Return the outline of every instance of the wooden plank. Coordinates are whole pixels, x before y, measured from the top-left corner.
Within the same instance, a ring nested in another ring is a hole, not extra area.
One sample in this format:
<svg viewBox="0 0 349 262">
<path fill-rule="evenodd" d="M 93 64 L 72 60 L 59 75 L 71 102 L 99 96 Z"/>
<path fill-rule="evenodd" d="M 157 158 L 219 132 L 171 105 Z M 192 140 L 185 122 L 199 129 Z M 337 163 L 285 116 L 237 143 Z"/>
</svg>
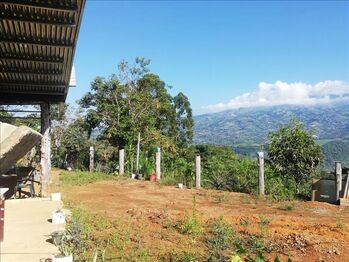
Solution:
<svg viewBox="0 0 349 262">
<path fill-rule="evenodd" d="M 6 54 L 0 53 L 0 60 L 18 61 L 37 62 L 44 63 L 57 64 L 61 65 L 64 61 L 63 58 L 59 58 L 52 56 L 43 56 L 37 57 L 39 56 L 34 56 L 22 54 Z"/>
<path fill-rule="evenodd" d="M 12 81 L 14 82 L 1 82 L 0 84 L 0 88 L 4 86 L 21 86 L 38 87 L 52 87 L 65 88 L 68 86 L 61 83 L 57 83 L 49 82 L 45 83 L 41 82 L 39 83 L 27 82 L 29 83 L 23 82 L 16 82 Z"/>
<path fill-rule="evenodd" d="M 78 11 L 78 7 L 75 5 L 69 5 L 71 6 L 65 5 L 53 4 L 34 1 L 26 0 L 1 0 L 0 3 L 1 4 L 5 4 L 16 5 L 22 7 L 26 7 L 37 8 L 54 11 L 63 11 L 76 12 Z"/>
<path fill-rule="evenodd" d="M 1 37 L 0 39 L 0 43 L 17 44 L 27 45 L 42 46 L 56 47 L 69 48 L 73 48 L 74 46 L 73 44 L 64 42 L 56 43 L 52 41 L 48 41 L 40 39 L 40 40 L 25 39 L 19 35 L 15 37 L 17 38 L 7 38 Z"/>
<path fill-rule="evenodd" d="M 34 105 L 39 104 L 43 102 L 50 102 L 54 103 L 63 102 L 65 101 L 66 96 L 61 94 L 60 95 L 50 94 L 37 94 L 34 92 L 30 92 L 21 94 L 7 93 L 9 92 L 4 93 L 0 92 L 0 104 L 6 105 L 10 105 L 14 104 L 19 105 Z"/>
<path fill-rule="evenodd" d="M 19 69 L 7 69 L 3 67 L 3 68 L 0 69 L 0 73 L 11 74 L 17 74 L 24 75 L 22 74 L 31 75 L 44 75 L 42 76 L 50 75 L 59 76 L 63 74 L 62 70 L 41 70 L 25 69 L 27 70 Z"/>
<path fill-rule="evenodd" d="M 73 21 L 69 21 L 61 20 L 59 18 L 54 21 L 52 20 L 50 20 L 44 17 L 36 16 L 27 17 L 23 16 L 14 16 L 7 14 L 0 14 L 0 20 L 4 20 L 18 22 L 31 23 L 47 25 L 61 26 L 68 27 L 76 27 L 76 24 L 74 20 Z"/>
</svg>

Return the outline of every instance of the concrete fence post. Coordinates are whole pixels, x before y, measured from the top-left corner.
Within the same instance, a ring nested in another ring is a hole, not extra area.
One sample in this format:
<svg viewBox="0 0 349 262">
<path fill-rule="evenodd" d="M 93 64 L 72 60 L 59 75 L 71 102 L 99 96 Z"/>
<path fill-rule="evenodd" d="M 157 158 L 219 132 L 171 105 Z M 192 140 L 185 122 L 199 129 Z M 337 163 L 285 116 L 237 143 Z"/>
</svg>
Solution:
<svg viewBox="0 0 349 262">
<path fill-rule="evenodd" d="M 120 149 L 122 150 L 119 150 L 119 175 L 124 175 L 124 149 Z"/>
<path fill-rule="evenodd" d="M 160 148 L 157 148 L 156 157 L 156 181 L 160 181 L 161 177 L 161 153 Z"/>
<path fill-rule="evenodd" d="M 259 152 L 257 153 L 258 157 L 259 175 L 259 194 L 260 196 L 264 196 L 265 194 L 264 174 L 264 154 L 263 152 Z"/>
<path fill-rule="evenodd" d="M 94 170 L 94 147 L 92 146 L 90 146 L 89 155 L 90 155 L 89 168 L 89 172 L 93 172 Z"/>
<path fill-rule="evenodd" d="M 201 188 L 201 158 L 200 156 L 196 156 L 195 163 L 195 169 L 196 173 L 195 180 L 196 188 Z"/>
<path fill-rule="evenodd" d="M 335 167 L 336 183 L 336 197 L 337 201 L 339 200 L 342 188 L 342 169 L 341 162 L 336 161 L 335 163 Z"/>
</svg>

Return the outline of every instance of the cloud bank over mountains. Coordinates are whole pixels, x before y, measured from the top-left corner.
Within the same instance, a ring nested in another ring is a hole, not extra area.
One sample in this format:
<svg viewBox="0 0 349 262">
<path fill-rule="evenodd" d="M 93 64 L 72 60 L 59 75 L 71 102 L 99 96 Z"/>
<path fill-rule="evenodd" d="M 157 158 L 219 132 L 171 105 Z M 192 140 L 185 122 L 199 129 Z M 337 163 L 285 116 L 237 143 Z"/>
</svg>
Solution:
<svg viewBox="0 0 349 262">
<path fill-rule="evenodd" d="M 277 81 L 274 83 L 259 82 L 258 86 L 258 90 L 253 92 L 246 93 L 235 97 L 226 103 L 219 103 L 202 107 L 203 111 L 211 112 L 215 112 L 232 109 L 263 106 L 286 105 L 313 105 L 330 103 L 332 102 L 349 100 L 349 84 L 345 82 L 337 80 L 326 80 L 313 85 L 301 82 L 287 83 L 288 82 Z"/>
</svg>

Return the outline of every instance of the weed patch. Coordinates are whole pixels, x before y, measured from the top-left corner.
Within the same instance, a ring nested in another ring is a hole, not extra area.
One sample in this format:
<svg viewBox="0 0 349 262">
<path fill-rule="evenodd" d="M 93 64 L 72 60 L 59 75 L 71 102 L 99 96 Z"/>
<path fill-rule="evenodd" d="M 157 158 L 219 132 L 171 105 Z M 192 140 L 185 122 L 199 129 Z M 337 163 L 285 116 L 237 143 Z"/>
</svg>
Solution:
<svg viewBox="0 0 349 262">
<path fill-rule="evenodd" d="M 60 183 L 64 186 L 80 186 L 90 184 L 98 181 L 107 180 L 114 180 L 118 179 L 118 177 L 114 175 L 100 172 L 85 172 L 79 171 L 69 172 L 65 171 L 60 174 Z"/>
<path fill-rule="evenodd" d="M 234 238 L 235 234 L 233 229 L 231 226 L 224 222 L 223 217 L 218 218 L 220 219 L 214 219 L 210 226 L 210 231 L 209 238 L 207 238 L 207 243 L 210 251 L 208 261 L 225 261 L 225 259 L 228 255 L 227 252 L 234 248 Z"/>
<path fill-rule="evenodd" d="M 229 195 L 227 194 L 217 194 L 219 195 L 214 195 L 213 198 L 216 202 L 221 203 L 225 203 L 229 202 Z"/>
<path fill-rule="evenodd" d="M 295 206 L 295 204 L 293 203 L 284 203 L 286 204 L 282 204 L 277 207 L 277 209 L 285 211 L 290 211 L 294 210 Z"/>
<path fill-rule="evenodd" d="M 271 219 L 262 214 L 260 214 L 259 217 L 260 220 L 259 224 L 260 230 L 262 235 L 265 235 L 267 231 L 267 228 L 271 221 Z"/>
<path fill-rule="evenodd" d="M 198 218 L 196 206 L 196 199 L 194 195 L 193 200 L 192 207 L 192 211 L 191 213 L 186 215 L 182 223 L 181 228 L 182 233 L 185 234 L 196 236 L 200 235 L 202 230 L 201 228 L 201 224 Z"/>
</svg>

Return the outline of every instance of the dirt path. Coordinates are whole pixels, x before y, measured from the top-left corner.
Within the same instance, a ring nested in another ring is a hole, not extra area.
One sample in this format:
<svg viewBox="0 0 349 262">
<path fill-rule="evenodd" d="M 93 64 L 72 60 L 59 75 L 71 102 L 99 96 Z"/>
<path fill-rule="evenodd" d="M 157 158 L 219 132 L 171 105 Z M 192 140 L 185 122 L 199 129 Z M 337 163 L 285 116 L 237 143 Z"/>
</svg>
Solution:
<svg viewBox="0 0 349 262">
<path fill-rule="evenodd" d="M 79 201 L 91 210 L 104 214 L 109 217 L 139 218 L 143 226 L 149 231 L 160 230 L 158 220 L 165 215 L 173 219 L 182 219 L 186 213 L 192 211 L 193 195 L 196 199 L 197 209 L 204 222 L 222 215 L 239 232 L 257 233 L 260 229 L 259 224 L 261 215 L 267 218 L 270 222 L 267 229 L 268 238 L 272 239 L 277 245 L 284 246 L 286 252 L 298 261 L 349 261 L 349 210 L 325 203 L 311 202 L 294 202 L 274 203 L 257 199 L 246 194 L 223 192 L 212 190 L 180 189 L 173 187 L 163 186 L 148 182 L 131 180 L 105 181 L 79 187 L 73 187 L 63 191 L 64 200 Z M 152 241 L 162 241 L 153 237 Z M 248 220 L 248 227 L 244 222 Z"/>
</svg>

